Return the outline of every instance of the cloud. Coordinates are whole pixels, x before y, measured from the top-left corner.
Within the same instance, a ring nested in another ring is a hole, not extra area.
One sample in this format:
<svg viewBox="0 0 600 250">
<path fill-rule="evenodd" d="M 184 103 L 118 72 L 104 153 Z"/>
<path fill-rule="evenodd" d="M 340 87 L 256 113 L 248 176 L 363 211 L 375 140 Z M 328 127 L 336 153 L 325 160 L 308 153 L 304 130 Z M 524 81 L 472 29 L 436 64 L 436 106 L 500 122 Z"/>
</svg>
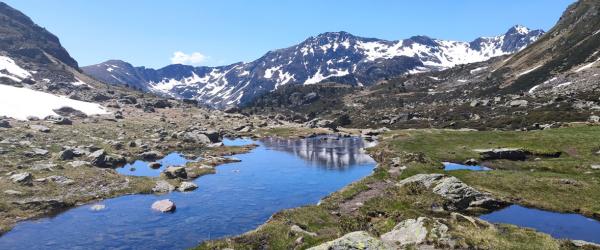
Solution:
<svg viewBox="0 0 600 250">
<path fill-rule="evenodd" d="M 203 54 L 199 52 L 194 52 L 190 54 L 187 54 L 181 51 L 176 51 L 170 59 L 172 64 L 179 64 L 192 65 L 196 66 L 204 62 L 209 58 Z"/>
</svg>

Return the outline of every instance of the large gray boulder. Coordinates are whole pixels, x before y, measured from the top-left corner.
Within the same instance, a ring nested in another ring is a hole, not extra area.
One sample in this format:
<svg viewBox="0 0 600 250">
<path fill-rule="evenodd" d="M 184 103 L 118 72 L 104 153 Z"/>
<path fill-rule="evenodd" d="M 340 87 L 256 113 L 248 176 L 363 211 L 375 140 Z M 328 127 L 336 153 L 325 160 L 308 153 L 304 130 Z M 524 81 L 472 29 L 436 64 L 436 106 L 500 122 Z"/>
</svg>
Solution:
<svg viewBox="0 0 600 250">
<path fill-rule="evenodd" d="M 450 211 L 459 211 L 477 209 L 482 209 L 495 210 L 507 206 L 508 203 L 498 200 L 488 193 L 481 192 L 467 185 L 455 177 L 441 174 L 418 174 L 403 180 L 399 183 L 401 186 L 413 184 L 421 185 L 424 188 L 432 190 L 432 192 L 441 196 L 447 201 L 444 205 L 444 209 Z"/>
<path fill-rule="evenodd" d="M 382 235 L 381 240 L 388 244 L 405 248 L 409 246 L 417 246 L 425 248 L 426 244 L 436 243 L 436 245 L 442 245 L 450 247 L 454 244 L 448 232 L 448 226 L 438 219 L 433 219 L 425 217 L 420 217 L 416 219 L 408 219 L 401 222 L 391 231 Z"/>
<path fill-rule="evenodd" d="M 398 249 L 387 244 L 363 231 L 358 231 L 356 232 L 348 233 L 342 237 L 332 241 L 327 242 L 315 247 L 309 248 L 309 250 L 379 250 Z"/>
<path fill-rule="evenodd" d="M 23 185 L 31 185 L 32 179 L 33 178 L 32 174 L 28 172 L 23 172 L 25 173 L 14 174 L 10 176 L 11 182 L 12 180 L 15 184 L 16 183 Z"/>
</svg>

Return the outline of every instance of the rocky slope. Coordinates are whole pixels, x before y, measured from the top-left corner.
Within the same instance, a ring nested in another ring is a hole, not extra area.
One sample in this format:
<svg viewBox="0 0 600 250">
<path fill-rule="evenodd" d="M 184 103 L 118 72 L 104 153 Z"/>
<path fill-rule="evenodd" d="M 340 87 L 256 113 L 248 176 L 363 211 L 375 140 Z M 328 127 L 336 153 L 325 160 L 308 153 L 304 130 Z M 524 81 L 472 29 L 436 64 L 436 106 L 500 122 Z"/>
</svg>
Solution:
<svg viewBox="0 0 600 250">
<path fill-rule="evenodd" d="M 492 37 L 483 37 L 470 42 L 459 42 L 434 39 L 423 36 L 416 36 L 405 40 L 393 41 L 359 37 L 345 32 L 331 32 L 312 37 L 297 45 L 288 48 L 271 51 L 259 59 L 248 63 L 240 63 L 219 67 L 195 67 L 183 65 L 172 65 L 156 70 L 143 67 L 135 67 L 125 62 L 115 60 L 81 68 L 88 74 L 99 80 L 116 85 L 125 85 L 139 89 L 174 97 L 196 99 L 211 106 L 222 107 L 246 103 L 258 96 L 288 84 L 308 85 L 326 81 L 348 84 L 356 86 L 370 86 L 384 79 L 405 74 L 442 70 L 461 64 L 483 61 L 493 57 L 514 53 L 519 51 L 539 38 L 544 32 L 540 30 L 531 30 L 522 26 L 514 26 L 503 35 Z"/>
</svg>

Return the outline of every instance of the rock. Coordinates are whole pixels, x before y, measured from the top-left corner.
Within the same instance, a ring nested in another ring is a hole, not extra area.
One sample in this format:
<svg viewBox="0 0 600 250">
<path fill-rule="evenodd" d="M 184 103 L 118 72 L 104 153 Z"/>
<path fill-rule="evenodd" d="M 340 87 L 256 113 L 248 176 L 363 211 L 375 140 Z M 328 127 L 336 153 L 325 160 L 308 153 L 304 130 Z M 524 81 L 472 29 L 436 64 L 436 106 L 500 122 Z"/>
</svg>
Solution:
<svg viewBox="0 0 600 250">
<path fill-rule="evenodd" d="M 475 159 L 471 158 L 473 159 L 466 160 L 464 163 L 465 165 L 472 166 L 477 165 L 479 162 Z"/>
<path fill-rule="evenodd" d="M 144 160 L 154 160 L 159 159 L 164 157 L 164 156 L 161 152 L 155 151 L 147 151 L 149 152 L 144 152 L 140 154 L 139 155 L 140 158 Z"/>
<path fill-rule="evenodd" d="M 297 233 L 311 235 L 309 236 L 316 237 L 317 235 L 318 234 L 311 232 L 309 232 L 301 228 L 300 226 L 296 225 L 292 225 L 290 229 L 293 232 Z"/>
<path fill-rule="evenodd" d="M 524 100 L 514 100 L 509 103 L 510 108 L 511 107 L 527 107 L 528 105 L 528 101 Z"/>
<path fill-rule="evenodd" d="M 75 117 L 86 118 L 87 116 L 86 114 L 80 111 L 70 107 L 67 106 L 52 110 L 56 113 L 61 116 L 68 117 Z"/>
<path fill-rule="evenodd" d="M 600 170 L 600 165 L 591 165 L 591 168 L 594 170 Z"/>
<path fill-rule="evenodd" d="M 92 206 L 91 205 L 90 210 L 95 211 L 100 211 L 106 209 L 106 206 L 102 204 L 97 204 Z"/>
<path fill-rule="evenodd" d="M 50 129 L 48 127 L 40 125 L 30 125 L 29 127 L 34 130 L 45 133 L 49 133 L 50 131 Z"/>
<path fill-rule="evenodd" d="M 23 193 L 19 191 L 13 190 L 5 190 L 4 193 L 8 195 L 12 195 L 16 196 L 24 194 Z"/>
<path fill-rule="evenodd" d="M 159 180 L 158 182 L 157 180 L 155 187 L 151 188 L 154 193 L 167 193 L 171 192 L 175 190 L 175 187 L 168 182 L 163 180 Z"/>
<path fill-rule="evenodd" d="M 178 190 L 181 192 L 185 192 L 194 190 L 198 188 L 198 187 L 195 183 L 191 182 L 182 182 L 179 187 Z"/>
<path fill-rule="evenodd" d="M 162 165 L 161 163 L 157 162 L 152 162 L 148 164 L 148 168 L 149 167 L 152 169 L 159 169 Z"/>
<path fill-rule="evenodd" d="M 75 155 L 72 149 L 66 149 L 58 153 L 58 158 L 61 160 L 72 160 L 75 156 Z"/>
<path fill-rule="evenodd" d="M 368 250 L 380 250 L 395 249 L 395 248 L 374 237 L 363 231 L 359 231 L 355 232 L 349 233 L 342 237 L 335 240 L 324 243 L 315 247 L 309 248 L 309 250 L 357 250 L 361 249 Z"/>
<path fill-rule="evenodd" d="M 25 173 L 14 174 L 10 176 L 11 182 L 12 180 L 15 184 L 16 183 L 24 185 L 31 185 L 32 180 L 33 178 L 32 174 L 28 172 L 23 172 Z"/>
<path fill-rule="evenodd" d="M 164 213 L 171 212 L 175 211 L 176 207 L 174 203 L 170 200 L 168 199 L 164 199 L 166 200 L 160 200 L 153 203 L 151 207 L 153 210 L 158 211 Z"/>
<path fill-rule="evenodd" d="M 382 241 L 391 245 L 401 246 L 430 244 L 434 242 L 436 246 L 451 246 L 453 244 L 448 233 L 449 227 L 437 219 L 432 219 L 424 217 L 420 217 L 416 219 L 408 219 L 403 221 L 394 227 L 390 232 L 386 233 L 381 236 Z"/>
<path fill-rule="evenodd" d="M 481 155 L 481 159 L 485 161 L 486 160 L 497 160 L 502 159 L 518 161 L 523 161 L 527 159 L 527 157 L 530 153 L 522 149 L 516 148 L 503 148 L 499 149 L 480 149 L 474 150 Z"/>
<path fill-rule="evenodd" d="M 74 183 L 75 183 L 75 181 L 66 177 L 62 176 L 49 176 L 44 179 L 52 181 L 60 185 L 70 185 Z"/>
<path fill-rule="evenodd" d="M 43 119 L 51 123 L 59 125 L 71 125 L 72 123 L 73 122 L 69 119 L 65 117 L 61 116 L 56 116 L 52 115 L 54 116 L 48 116 L 45 118 Z"/>
<path fill-rule="evenodd" d="M 164 173 L 166 177 L 171 179 L 178 178 L 186 179 L 187 177 L 187 173 L 185 167 L 180 167 L 170 166 L 165 169 Z"/>
<path fill-rule="evenodd" d="M 9 121 L 3 119 L 1 120 L 0 121 L 0 128 L 10 128 L 12 127 L 9 122 Z"/>
<path fill-rule="evenodd" d="M 589 122 L 594 123 L 599 123 L 600 121 L 600 116 L 592 115 L 594 116 L 590 116 L 588 120 Z"/>
<path fill-rule="evenodd" d="M 104 150 L 100 149 L 100 150 L 95 151 L 88 156 L 89 160 L 90 158 L 90 162 L 93 166 L 100 167 L 104 167 L 106 162 L 106 153 Z"/>
<path fill-rule="evenodd" d="M 591 249 L 595 249 L 600 248 L 600 244 L 593 243 L 581 240 L 571 240 L 571 244 L 576 247 L 581 248 L 588 247 Z"/>
<path fill-rule="evenodd" d="M 45 156 L 47 156 L 49 153 L 49 151 L 44 149 L 36 148 L 35 148 L 30 151 L 25 152 L 24 155 L 28 157 Z"/>
<path fill-rule="evenodd" d="M 425 188 L 430 189 L 435 193 L 447 200 L 446 204 L 444 204 L 444 209 L 450 211 L 458 211 L 478 209 L 496 210 L 504 207 L 508 205 L 507 203 L 496 199 L 490 194 L 481 192 L 467 185 L 455 177 L 439 174 L 418 174 L 403 180 L 398 184 L 402 186 L 410 184 L 416 184 L 421 185 Z"/>
<path fill-rule="evenodd" d="M 195 132 L 186 132 L 183 136 L 183 141 L 188 143 L 203 144 L 210 144 L 211 142 L 210 138 L 204 134 Z"/>
<path fill-rule="evenodd" d="M 74 168 L 77 168 L 85 166 L 91 166 L 91 163 L 86 161 L 74 161 L 67 163 L 67 164 Z"/>
</svg>

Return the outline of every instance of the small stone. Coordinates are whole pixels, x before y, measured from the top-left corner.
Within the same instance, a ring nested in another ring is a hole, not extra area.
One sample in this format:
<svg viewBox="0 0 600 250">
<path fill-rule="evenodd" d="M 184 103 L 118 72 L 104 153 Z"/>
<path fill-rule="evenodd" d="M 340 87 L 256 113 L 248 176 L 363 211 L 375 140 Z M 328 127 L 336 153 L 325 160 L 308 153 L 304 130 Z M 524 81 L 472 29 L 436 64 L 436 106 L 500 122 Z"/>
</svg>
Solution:
<svg viewBox="0 0 600 250">
<path fill-rule="evenodd" d="M 151 207 L 153 210 L 158 211 L 164 213 L 172 212 L 175 211 L 176 207 L 174 203 L 170 200 L 168 199 L 164 199 L 166 200 L 160 200 L 153 203 Z"/>
<path fill-rule="evenodd" d="M 178 190 L 181 192 L 185 192 L 194 190 L 198 188 L 198 187 L 195 183 L 191 182 L 182 182 L 179 187 Z"/>
<path fill-rule="evenodd" d="M 24 173 L 14 174 L 10 176 L 10 179 L 15 183 L 17 183 L 25 185 L 30 185 L 32 181 L 33 177 L 31 173 L 25 172 Z"/>
</svg>

